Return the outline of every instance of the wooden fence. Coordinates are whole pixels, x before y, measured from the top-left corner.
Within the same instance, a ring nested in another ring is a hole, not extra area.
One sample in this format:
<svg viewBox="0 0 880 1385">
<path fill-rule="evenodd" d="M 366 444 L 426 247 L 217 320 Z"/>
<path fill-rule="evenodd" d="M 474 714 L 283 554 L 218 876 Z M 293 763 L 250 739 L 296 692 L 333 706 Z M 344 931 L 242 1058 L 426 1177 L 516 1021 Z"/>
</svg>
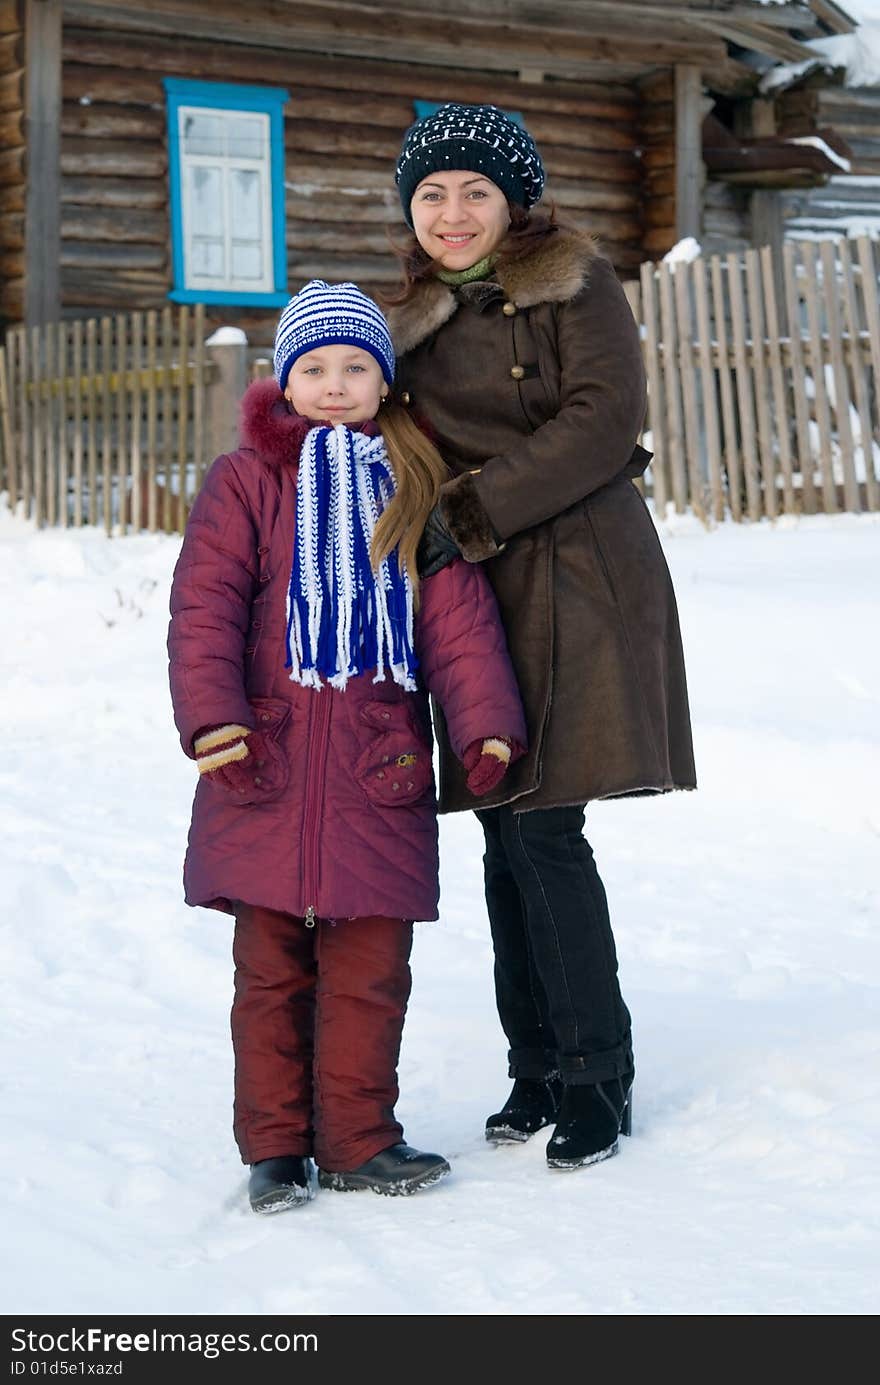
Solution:
<svg viewBox="0 0 880 1385">
<path fill-rule="evenodd" d="M 640 280 L 625 286 L 642 334 L 649 389 L 649 410 L 644 442 L 655 453 L 643 486 L 661 516 L 670 502 L 680 513 L 690 509 L 704 521 L 880 508 L 880 314 L 877 245 L 866 239 L 786 243 L 781 264 L 766 248 L 687 262 L 642 265 Z M 180 532 L 207 464 L 235 436 L 235 405 L 249 378 L 271 372 L 270 361 L 246 362 L 247 344 L 205 344 L 203 305 L 9 331 L 0 350 L 0 489 L 41 525 L 103 524 L 108 533 L 144 529 Z"/>
<path fill-rule="evenodd" d="M 660 515 L 671 501 L 679 513 L 691 508 L 702 520 L 755 519 L 782 514 L 871 510 L 880 509 L 880 326 L 877 245 L 865 236 L 851 243 L 845 239 L 785 243 L 782 264 L 774 261 L 768 248 L 685 262 L 642 265 L 640 282 L 627 286 L 631 305 L 641 328 L 649 385 L 648 444 L 655 454 L 645 483 Z"/>
<path fill-rule="evenodd" d="M 10 330 L 0 351 L 0 446 L 3 461 L 1 489 L 5 489 L 11 508 L 21 502 L 25 513 L 41 525 L 103 525 L 108 533 L 133 529 L 180 531 L 201 480 L 206 460 L 205 390 L 213 369 L 205 353 L 203 304 L 55 324 L 40 328 Z"/>
</svg>

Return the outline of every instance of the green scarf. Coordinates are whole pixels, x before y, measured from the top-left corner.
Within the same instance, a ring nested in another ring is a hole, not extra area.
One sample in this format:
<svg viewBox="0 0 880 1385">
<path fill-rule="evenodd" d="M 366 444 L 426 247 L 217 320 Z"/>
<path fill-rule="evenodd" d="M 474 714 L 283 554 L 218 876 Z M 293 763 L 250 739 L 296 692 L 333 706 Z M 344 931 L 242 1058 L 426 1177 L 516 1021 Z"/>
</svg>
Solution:
<svg viewBox="0 0 880 1385">
<path fill-rule="evenodd" d="M 453 288 L 461 285 L 490 277 L 496 256 L 491 253 L 469 268 L 458 271 L 453 271 L 441 269 L 437 271 L 437 277 L 446 285 Z"/>
</svg>

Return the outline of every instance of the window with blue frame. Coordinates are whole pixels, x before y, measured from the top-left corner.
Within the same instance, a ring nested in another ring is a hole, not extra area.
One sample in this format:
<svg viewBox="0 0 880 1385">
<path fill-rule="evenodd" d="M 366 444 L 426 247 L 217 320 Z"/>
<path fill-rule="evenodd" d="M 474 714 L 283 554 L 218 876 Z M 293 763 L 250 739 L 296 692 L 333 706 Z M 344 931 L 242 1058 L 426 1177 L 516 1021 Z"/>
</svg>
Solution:
<svg viewBox="0 0 880 1385">
<path fill-rule="evenodd" d="M 285 226 L 283 106 L 290 99 L 287 90 L 166 78 L 173 272 L 172 301 L 279 307 L 288 301 Z"/>
<path fill-rule="evenodd" d="M 432 101 L 414 100 L 413 104 L 415 112 L 416 119 L 420 120 L 427 116 L 432 114 L 437 111 L 444 102 Z M 523 126 L 523 119 L 521 113 L 516 111 L 505 111 L 504 114 L 511 120 L 519 126 Z"/>
</svg>

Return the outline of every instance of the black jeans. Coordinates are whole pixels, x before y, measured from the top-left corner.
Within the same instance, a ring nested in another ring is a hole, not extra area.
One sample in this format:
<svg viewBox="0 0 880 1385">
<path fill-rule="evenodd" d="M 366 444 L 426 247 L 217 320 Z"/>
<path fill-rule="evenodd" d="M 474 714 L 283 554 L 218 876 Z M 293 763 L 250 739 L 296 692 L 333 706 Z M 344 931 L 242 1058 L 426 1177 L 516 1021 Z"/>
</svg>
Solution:
<svg viewBox="0 0 880 1385">
<path fill-rule="evenodd" d="M 510 1076 L 537 1079 L 558 1071 L 566 1083 L 596 1083 L 633 1070 L 630 1016 L 619 989 L 616 953 L 605 893 L 589 844 L 583 836 L 584 808 L 575 806 L 515 813 L 510 805 L 476 812 L 485 832 L 485 890 L 495 955 L 496 998 L 500 1020 L 509 1044 Z"/>
</svg>

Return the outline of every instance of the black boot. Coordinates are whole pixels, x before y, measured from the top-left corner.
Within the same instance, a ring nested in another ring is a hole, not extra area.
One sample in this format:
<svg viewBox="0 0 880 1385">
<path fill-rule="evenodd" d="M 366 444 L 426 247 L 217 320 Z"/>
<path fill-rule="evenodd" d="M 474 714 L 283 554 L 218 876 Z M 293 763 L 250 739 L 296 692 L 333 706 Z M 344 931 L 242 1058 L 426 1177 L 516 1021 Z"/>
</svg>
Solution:
<svg viewBox="0 0 880 1385">
<path fill-rule="evenodd" d="M 517 1078 L 502 1110 L 486 1119 L 485 1138 L 494 1143 L 517 1143 L 526 1141 L 536 1132 L 556 1120 L 562 1093 L 562 1083 L 558 1076 L 553 1075 L 543 1079 L 531 1079 Z"/>
<path fill-rule="evenodd" d="M 281 1156 L 255 1162 L 251 1167 L 249 1183 L 249 1197 L 252 1210 L 261 1213 L 271 1213 L 302 1205 L 311 1199 L 313 1191 L 310 1179 L 311 1164 L 308 1158 L 297 1156 Z"/>
<path fill-rule="evenodd" d="M 442 1156 L 417 1150 L 404 1143 L 397 1143 L 381 1151 L 353 1171 L 335 1172 L 319 1169 L 319 1184 L 321 1188 L 343 1191 L 368 1189 L 383 1195 L 407 1195 L 432 1184 L 451 1172 L 450 1165 Z"/>
<path fill-rule="evenodd" d="M 622 1076 L 591 1085 L 569 1084 L 565 1086 L 556 1127 L 548 1143 L 546 1152 L 548 1166 L 552 1169 L 569 1170 L 597 1163 L 618 1153 L 618 1138 L 621 1133 L 629 1135 L 631 1130 L 631 1091 L 633 1076 L 631 1071 Z"/>
</svg>

